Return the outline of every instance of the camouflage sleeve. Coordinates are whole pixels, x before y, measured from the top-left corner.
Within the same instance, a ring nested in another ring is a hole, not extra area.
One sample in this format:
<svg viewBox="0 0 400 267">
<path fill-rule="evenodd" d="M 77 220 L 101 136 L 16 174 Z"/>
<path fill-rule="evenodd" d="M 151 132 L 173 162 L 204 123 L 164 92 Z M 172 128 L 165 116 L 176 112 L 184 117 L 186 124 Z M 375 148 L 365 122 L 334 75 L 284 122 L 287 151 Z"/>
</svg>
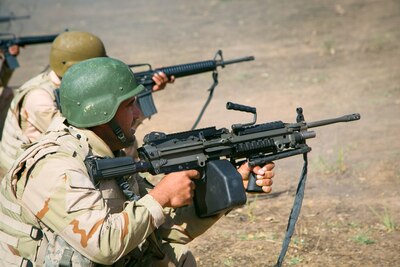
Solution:
<svg viewBox="0 0 400 267">
<path fill-rule="evenodd" d="M 57 108 L 55 103 L 51 97 L 48 92 L 43 89 L 37 88 L 39 89 L 34 89 L 26 95 L 23 101 L 21 112 L 21 127 L 24 133 L 29 139 L 32 142 L 36 142 L 39 138 L 47 129 L 57 112 Z"/>
<path fill-rule="evenodd" d="M 196 215 L 195 208 L 193 204 L 192 205 L 176 209 L 168 208 L 163 209 L 166 216 L 165 222 L 160 226 L 159 231 L 163 239 L 164 240 L 173 243 L 178 243 L 185 244 L 191 241 L 195 238 L 202 234 L 220 219 L 224 215 L 221 214 L 206 218 L 201 218 Z M 144 193 L 143 189 L 151 190 L 151 187 L 147 181 L 140 177 L 137 178 L 139 186 L 142 190 L 140 194 Z"/>
<path fill-rule="evenodd" d="M 223 214 L 219 214 L 214 216 L 205 218 L 201 218 L 196 215 L 195 209 L 193 204 L 189 206 L 176 209 L 169 209 L 166 214 L 166 221 L 159 229 L 163 239 L 169 242 L 185 244 L 188 243 L 205 232 L 221 218 Z"/>
<path fill-rule="evenodd" d="M 150 196 L 146 196 L 137 201 L 129 202 L 121 213 L 110 214 L 109 208 L 103 198 L 100 191 L 96 189 L 88 175 L 82 162 L 73 156 L 57 153 L 48 156 L 44 159 L 39 161 L 29 177 L 29 181 L 22 196 L 22 201 L 28 204 L 32 212 L 47 226 L 83 255 L 95 262 L 103 264 L 111 264 L 134 249 L 146 239 L 155 229 L 150 211 L 147 207 L 158 205 Z"/>
</svg>

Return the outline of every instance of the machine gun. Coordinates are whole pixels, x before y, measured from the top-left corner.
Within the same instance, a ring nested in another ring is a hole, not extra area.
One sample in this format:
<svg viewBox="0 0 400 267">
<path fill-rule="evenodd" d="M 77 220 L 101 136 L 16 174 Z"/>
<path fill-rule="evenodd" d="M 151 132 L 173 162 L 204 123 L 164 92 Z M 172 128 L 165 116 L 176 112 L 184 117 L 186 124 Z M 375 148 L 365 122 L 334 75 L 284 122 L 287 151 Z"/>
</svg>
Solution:
<svg viewBox="0 0 400 267">
<path fill-rule="evenodd" d="M 224 68 L 226 65 L 239 63 L 242 62 L 255 60 L 253 56 L 246 57 L 229 60 L 223 60 L 222 53 L 220 49 L 216 54 L 213 60 L 202 61 L 178 65 L 176 65 L 155 69 L 153 70 L 150 64 L 134 64 L 128 65 L 132 68 L 146 66 L 150 69 L 146 71 L 134 73 L 136 79 L 138 83 L 144 85 L 146 89 L 139 95 L 138 99 L 142 112 L 145 117 L 149 117 L 157 112 L 152 96 L 152 88 L 155 84 L 152 78 L 154 73 L 163 72 L 167 75 L 168 79 L 172 76 L 177 78 L 213 71 L 215 74 L 218 66 Z M 214 74 L 214 84 L 212 88 L 216 86 L 218 82 L 216 80 L 218 75 Z"/>
<path fill-rule="evenodd" d="M 144 137 L 144 145 L 138 149 L 140 161 L 135 163 L 131 157 L 108 158 L 104 159 L 96 158 L 90 158 L 86 160 L 89 173 L 94 180 L 109 179 L 139 172 L 148 172 L 152 174 L 168 173 L 192 169 L 196 169 L 201 171 L 203 178 L 195 181 L 196 187 L 194 201 L 197 213 L 201 217 L 205 217 L 229 210 L 246 202 L 246 197 L 242 184 L 241 177 L 235 169 L 246 160 L 250 166 L 263 165 L 269 162 L 301 154 L 306 154 L 312 150 L 305 141 L 316 136 L 315 132 L 308 129 L 335 123 L 352 121 L 361 119 L 359 114 L 346 115 L 341 117 L 308 123 L 304 121 L 302 108 L 297 108 L 297 123 L 285 123 L 278 121 L 255 125 L 256 119 L 256 108 L 245 106 L 228 102 L 227 109 L 237 110 L 254 114 L 253 122 L 246 124 L 234 124 L 231 131 L 225 128 L 217 129 L 213 127 L 178 133 L 170 134 L 159 132 L 151 132 Z M 251 175 L 246 192 L 262 192 L 261 187 L 257 186 L 255 177 Z"/>
<path fill-rule="evenodd" d="M 293 206 L 289 218 L 285 236 L 276 266 L 281 267 L 288 248 L 300 211 L 304 194 L 308 163 L 307 156 L 311 149 L 306 143 L 307 139 L 316 137 L 316 133 L 308 129 L 341 122 L 348 122 L 360 119 L 360 114 L 356 113 L 335 118 L 306 123 L 302 108 L 297 108 L 297 114 L 296 123 L 284 123 L 280 121 L 270 122 L 256 125 L 256 108 L 245 106 L 228 102 L 227 109 L 237 110 L 254 114 L 253 122 L 245 124 L 234 124 L 231 131 L 225 128 L 217 129 L 213 127 L 172 134 L 167 134 L 160 132 L 153 132 L 145 136 L 143 146 L 138 149 L 140 161 L 136 162 L 131 157 L 109 158 L 88 157 L 85 161 L 89 174 L 95 182 L 104 179 L 116 179 L 120 181 L 122 176 L 142 172 L 149 172 L 153 174 L 168 173 L 191 169 L 198 169 L 202 174 L 202 178 L 195 181 L 194 203 L 197 215 L 201 217 L 206 217 L 231 210 L 246 203 L 246 196 L 243 186 L 242 178 L 236 168 L 246 161 L 250 166 L 263 165 L 269 162 L 301 154 L 303 155 L 304 163 Z M 254 175 L 250 175 L 247 192 L 262 192 L 262 188 L 256 185 Z M 130 193 L 125 183 L 118 183 L 126 195 Z"/>
<path fill-rule="evenodd" d="M 38 44 L 49 43 L 53 42 L 53 41 L 58 35 L 59 34 L 56 34 L 52 35 L 30 36 L 20 37 L 16 37 L 5 39 L 0 39 L 0 48 L 5 55 L 6 60 L 9 68 L 13 70 L 19 67 L 19 64 L 17 60 L 16 56 L 10 54 L 8 50 L 9 46 L 16 45 L 21 46 Z"/>
</svg>

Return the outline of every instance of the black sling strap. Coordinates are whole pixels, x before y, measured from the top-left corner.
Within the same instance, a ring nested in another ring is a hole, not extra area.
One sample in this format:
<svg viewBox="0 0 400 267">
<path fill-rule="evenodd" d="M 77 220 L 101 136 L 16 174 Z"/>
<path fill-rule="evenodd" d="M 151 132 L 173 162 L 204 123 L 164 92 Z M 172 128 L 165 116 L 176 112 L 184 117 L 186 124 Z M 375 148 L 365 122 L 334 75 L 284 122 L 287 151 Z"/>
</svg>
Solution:
<svg viewBox="0 0 400 267">
<path fill-rule="evenodd" d="M 283 261 L 289 245 L 292 236 L 295 228 L 295 225 L 299 216 L 304 196 L 305 184 L 306 184 L 307 174 L 308 163 L 307 152 L 303 156 L 304 162 L 302 172 L 299 181 L 294 202 L 289 218 L 285 237 L 283 241 L 281 251 L 275 266 L 278 267 L 282 266 Z"/>
</svg>

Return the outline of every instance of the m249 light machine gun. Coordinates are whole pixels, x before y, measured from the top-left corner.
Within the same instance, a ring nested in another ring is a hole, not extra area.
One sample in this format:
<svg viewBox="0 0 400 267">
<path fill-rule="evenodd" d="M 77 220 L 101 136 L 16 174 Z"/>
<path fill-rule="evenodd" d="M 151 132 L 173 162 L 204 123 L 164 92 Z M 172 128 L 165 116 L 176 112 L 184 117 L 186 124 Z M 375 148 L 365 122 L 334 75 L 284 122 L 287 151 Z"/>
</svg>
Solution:
<svg viewBox="0 0 400 267">
<path fill-rule="evenodd" d="M 89 172 L 95 180 L 113 178 L 139 172 L 149 172 L 153 174 L 168 173 L 192 169 L 200 170 L 203 174 L 203 178 L 196 181 L 195 202 L 197 206 L 198 215 L 202 217 L 210 216 L 230 209 L 236 206 L 244 204 L 246 200 L 240 176 L 235 169 L 246 160 L 250 166 L 263 165 L 269 162 L 293 156 L 310 152 L 311 148 L 306 144 L 306 140 L 315 137 L 316 133 L 308 129 L 335 123 L 352 121 L 360 119 L 360 114 L 345 115 L 341 117 L 313 122 L 305 123 L 301 107 L 297 109 L 297 123 L 285 123 L 278 121 L 255 125 L 256 119 L 256 108 L 236 104 L 228 102 L 226 108 L 255 114 L 253 122 L 246 124 L 234 124 L 231 131 L 225 128 L 219 129 L 212 127 L 171 134 L 167 134 L 160 132 L 153 132 L 145 136 L 143 146 L 138 149 L 140 161 L 135 163 L 131 157 L 112 158 L 107 159 L 91 158 L 87 160 Z M 251 176 L 246 192 L 262 192 L 261 188 L 255 184 L 256 178 Z M 226 202 L 226 206 L 220 206 L 220 202 Z"/>
<path fill-rule="evenodd" d="M 143 146 L 138 149 L 140 161 L 134 162 L 131 157 L 109 158 L 102 158 L 90 157 L 86 159 L 88 172 L 95 182 L 102 179 L 111 179 L 122 176 L 140 172 L 149 172 L 153 174 L 168 173 L 191 169 L 198 169 L 202 174 L 202 178 L 195 181 L 194 203 L 198 217 L 207 217 L 223 212 L 227 212 L 236 207 L 246 203 L 246 197 L 241 176 L 236 169 L 246 160 L 250 166 L 263 165 L 269 162 L 297 155 L 303 154 L 304 163 L 293 207 L 289 217 L 286 234 L 276 266 L 281 266 L 292 236 L 296 222 L 300 212 L 306 182 L 308 161 L 307 154 L 312 150 L 306 143 L 307 139 L 316 137 L 316 133 L 308 129 L 336 123 L 360 120 L 360 114 L 356 113 L 334 118 L 311 122 L 305 122 L 302 108 L 297 108 L 297 114 L 296 123 L 286 123 L 279 121 L 264 123 L 256 125 L 256 108 L 245 106 L 228 102 L 227 109 L 248 112 L 254 115 L 253 122 L 245 124 L 234 124 L 231 131 L 225 128 L 217 129 L 213 127 L 172 134 L 167 134 L 160 132 L 153 132 L 145 136 Z M 246 192 L 262 192 L 262 188 L 256 185 L 256 178 L 251 174 Z M 120 187 L 126 191 L 126 183 L 121 182 Z"/>
<path fill-rule="evenodd" d="M 162 72 L 166 74 L 169 79 L 172 75 L 177 78 L 213 71 L 213 75 L 214 83 L 210 89 L 210 95 L 209 100 L 212 96 L 212 92 L 218 83 L 217 74 L 217 68 L 219 67 L 223 68 L 227 65 L 254 60 L 254 56 L 250 56 L 229 60 L 223 60 L 222 52 L 220 49 L 212 60 L 201 61 L 171 66 L 155 69 L 153 70 L 150 64 L 140 64 L 128 65 L 132 68 L 146 66 L 150 69 L 146 71 L 140 72 L 133 72 L 138 83 L 144 85 L 146 89 L 139 95 L 138 100 L 144 116 L 149 117 L 157 112 L 152 96 L 152 88 L 155 84 L 152 78 L 155 73 Z"/>
</svg>

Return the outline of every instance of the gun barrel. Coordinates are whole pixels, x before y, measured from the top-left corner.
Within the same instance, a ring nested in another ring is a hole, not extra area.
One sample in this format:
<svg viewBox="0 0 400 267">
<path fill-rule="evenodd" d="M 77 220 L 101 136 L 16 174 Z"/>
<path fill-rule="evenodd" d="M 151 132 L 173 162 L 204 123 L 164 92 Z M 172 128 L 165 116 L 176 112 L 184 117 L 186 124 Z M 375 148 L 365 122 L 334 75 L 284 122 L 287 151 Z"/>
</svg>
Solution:
<svg viewBox="0 0 400 267">
<path fill-rule="evenodd" d="M 225 61 L 219 60 L 213 60 L 201 61 L 192 63 L 184 64 L 173 66 L 157 69 L 154 71 L 160 71 L 164 72 L 168 76 L 174 76 L 177 78 L 201 73 L 215 70 L 219 66 L 223 67 L 226 65 L 255 60 L 253 56 L 249 56 L 247 57 L 239 58 Z"/>
<path fill-rule="evenodd" d="M 232 64 L 248 61 L 253 61 L 255 59 L 254 56 L 246 56 L 248 57 L 244 57 L 230 60 L 219 61 L 217 64 L 217 66 L 222 66 Z"/>
<path fill-rule="evenodd" d="M 13 20 L 25 19 L 29 19 L 30 17 L 29 15 L 23 16 L 15 16 L 11 15 L 13 16 L 5 16 L 0 17 L 0 23 L 9 22 Z"/>
<path fill-rule="evenodd" d="M 355 114 L 350 114 L 346 115 L 336 118 L 329 119 L 323 120 L 307 123 L 307 128 L 311 128 L 323 126 L 336 123 L 343 122 L 348 122 L 352 121 L 359 120 L 361 117 L 359 113 L 353 113 Z"/>
<path fill-rule="evenodd" d="M 50 43 L 54 41 L 54 40 L 58 35 L 59 34 L 55 34 L 53 35 L 49 35 L 35 36 L 31 36 L 19 37 L 15 38 L 14 44 L 19 45 L 28 45 L 46 43 Z"/>
</svg>

